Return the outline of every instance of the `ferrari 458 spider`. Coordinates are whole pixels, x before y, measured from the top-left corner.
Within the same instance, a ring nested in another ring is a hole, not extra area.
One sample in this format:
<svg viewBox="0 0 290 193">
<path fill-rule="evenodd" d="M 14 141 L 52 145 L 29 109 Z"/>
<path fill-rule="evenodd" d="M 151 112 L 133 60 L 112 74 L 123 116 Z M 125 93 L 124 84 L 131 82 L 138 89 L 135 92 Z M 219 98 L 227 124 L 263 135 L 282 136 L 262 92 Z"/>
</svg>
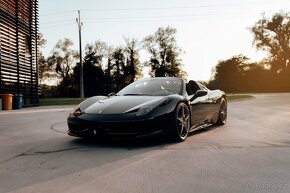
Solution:
<svg viewBox="0 0 290 193">
<path fill-rule="evenodd" d="M 186 83 L 183 79 L 171 77 L 163 77 L 161 78 L 151 78 L 139 80 L 132 83 L 124 88 L 116 94 L 110 94 L 107 96 L 95 96 L 87 99 L 80 103 L 69 116 L 67 120 L 69 129 L 68 134 L 72 136 L 84 137 L 93 136 L 105 136 L 114 138 L 119 137 L 140 137 L 151 136 L 159 134 L 165 134 L 176 141 L 184 141 L 190 132 L 213 124 L 222 125 L 226 124 L 227 114 L 227 100 L 224 92 L 219 90 L 210 90 L 198 82 L 192 81 Z"/>
</svg>

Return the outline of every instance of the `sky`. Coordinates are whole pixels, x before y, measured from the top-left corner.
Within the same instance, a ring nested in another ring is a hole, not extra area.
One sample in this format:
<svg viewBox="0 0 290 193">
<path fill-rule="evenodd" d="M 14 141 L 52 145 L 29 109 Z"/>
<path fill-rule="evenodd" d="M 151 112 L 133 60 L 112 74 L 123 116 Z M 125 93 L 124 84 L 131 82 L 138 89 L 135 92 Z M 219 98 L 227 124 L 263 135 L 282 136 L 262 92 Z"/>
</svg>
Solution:
<svg viewBox="0 0 290 193">
<path fill-rule="evenodd" d="M 47 43 L 42 50 L 45 56 L 49 55 L 57 41 L 66 38 L 70 38 L 74 43 L 74 47 L 77 51 L 79 47 L 78 40 L 78 30 L 76 20 L 78 14 L 77 10 L 80 10 L 82 25 L 82 46 L 84 51 L 85 44 L 100 40 L 116 47 L 124 44 L 124 37 L 135 38 L 141 40 L 148 35 L 152 35 L 160 27 L 165 27 L 169 26 L 177 29 L 176 37 L 178 46 L 182 48 L 184 52 L 181 56 L 183 68 L 188 74 L 188 80 L 199 80 L 206 81 L 210 79 L 212 72 L 212 68 L 221 60 L 225 60 L 237 55 L 242 54 L 249 57 L 254 61 L 259 61 L 267 54 L 257 50 L 252 46 L 253 35 L 249 29 L 264 15 L 269 18 L 275 13 L 283 11 L 290 12 L 290 0 L 121 0 L 123 1 L 114 0 L 39 0 L 39 31 L 47 39 Z M 141 51 L 140 55 L 141 63 L 149 58 L 145 51 Z M 144 72 L 145 77 L 149 75 Z"/>
</svg>

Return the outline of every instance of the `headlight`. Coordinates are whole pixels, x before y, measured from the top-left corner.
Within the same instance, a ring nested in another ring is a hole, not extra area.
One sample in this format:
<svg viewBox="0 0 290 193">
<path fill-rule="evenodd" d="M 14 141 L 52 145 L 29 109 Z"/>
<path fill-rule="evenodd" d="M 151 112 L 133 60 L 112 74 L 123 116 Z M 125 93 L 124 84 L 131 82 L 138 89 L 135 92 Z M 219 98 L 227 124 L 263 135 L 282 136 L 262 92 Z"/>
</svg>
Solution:
<svg viewBox="0 0 290 193">
<path fill-rule="evenodd" d="M 144 108 L 140 108 L 136 114 L 137 116 L 141 116 L 146 114 L 150 112 L 150 110 L 151 112 L 153 108 L 151 107 L 146 107 Z"/>
<path fill-rule="evenodd" d="M 166 99 L 159 100 L 149 105 L 144 106 L 139 109 L 136 114 L 137 116 L 141 116 L 147 114 L 157 107 L 161 107 L 167 105 L 169 101 L 167 97 Z"/>
<path fill-rule="evenodd" d="M 77 117 L 81 115 L 82 114 L 83 114 L 81 111 L 80 106 L 77 106 L 70 114 L 69 116 L 72 117 Z"/>
</svg>

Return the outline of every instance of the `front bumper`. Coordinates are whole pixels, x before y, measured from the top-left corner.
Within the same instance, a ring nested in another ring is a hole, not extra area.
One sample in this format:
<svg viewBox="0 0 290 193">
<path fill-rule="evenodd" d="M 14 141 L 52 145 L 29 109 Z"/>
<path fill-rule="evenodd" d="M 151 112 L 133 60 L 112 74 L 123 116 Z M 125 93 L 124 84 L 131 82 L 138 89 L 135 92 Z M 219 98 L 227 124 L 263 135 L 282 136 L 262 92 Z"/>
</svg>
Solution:
<svg viewBox="0 0 290 193">
<path fill-rule="evenodd" d="M 120 116 L 112 115 L 98 115 L 84 114 L 78 117 L 69 117 L 67 120 L 69 129 L 68 134 L 72 136 L 83 137 L 89 137 L 94 136 L 114 138 L 135 138 L 152 136 L 160 134 L 165 134 L 168 129 L 170 121 L 171 114 L 168 114 L 157 117 L 141 118 L 128 118 Z"/>
</svg>

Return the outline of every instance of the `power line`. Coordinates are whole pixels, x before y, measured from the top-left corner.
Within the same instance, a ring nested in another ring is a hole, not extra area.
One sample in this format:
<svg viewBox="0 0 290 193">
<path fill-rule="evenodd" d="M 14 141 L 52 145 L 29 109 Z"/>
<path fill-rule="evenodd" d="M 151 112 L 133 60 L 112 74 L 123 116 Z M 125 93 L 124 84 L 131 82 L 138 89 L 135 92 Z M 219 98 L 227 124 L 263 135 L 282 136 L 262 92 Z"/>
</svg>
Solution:
<svg viewBox="0 0 290 193">
<path fill-rule="evenodd" d="M 200 21 L 211 20 L 217 20 L 221 19 L 226 20 L 230 20 L 241 19 L 241 18 L 236 16 L 234 17 L 230 17 L 208 18 L 195 18 L 179 19 L 172 19 L 154 20 L 119 20 L 103 21 L 85 22 L 83 23 L 88 24 L 97 24 L 114 23 L 144 23 L 161 22 L 188 22 L 197 21 L 197 19 Z M 250 18 L 250 15 L 249 16 Z"/>
<path fill-rule="evenodd" d="M 134 16 L 116 17 L 97 17 L 87 18 L 83 18 L 86 22 L 87 23 L 93 23 L 90 21 L 86 21 L 88 20 L 104 20 L 102 21 L 96 21 L 99 22 L 108 22 L 105 20 L 116 20 L 120 21 L 120 19 L 145 19 L 164 18 L 177 18 L 192 17 L 211 16 L 217 16 L 234 17 L 230 14 L 234 14 L 234 16 L 239 16 L 237 15 L 243 16 L 248 15 L 252 15 L 257 14 L 254 12 L 241 12 L 237 13 L 221 13 L 203 14 L 196 14 L 178 15 L 166 15 L 148 16 Z M 43 26 L 52 26 L 49 24 L 61 23 L 66 24 L 68 23 L 65 21 L 71 21 L 71 19 L 67 19 L 67 20 L 56 20 L 48 22 L 42 23 L 40 23 L 42 27 Z M 59 26 L 57 25 L 51 25 L 54 26 Z M 58 24 L 60 25 L 62 24 Z"/>
<path fill-rule="evenodd" d="M 264 2 L 256 2 L 236 3 L 230 3 L 212 4 L 200 5 L 182 6 L 162 7 L 146 7 L 124 8 L 109 8 L 89 9 L 81 9 L 82 13 L 84 11 L 131 11 L 150 10 L 154 10 L 181 9 L 203 8 L 217 7 L 236 6 L 245 6 L 261 4 L 274 4 L 274 2 L 272 1 L 267 1 L 269 2 L 262 1 Z M 47 14 L 40 15 L 40 17 L 44 17 L 57 15 L 69 13 L 72 13 L 78 10 L 66 10 L 68 11 L 55 12 L 51 12 Z"/>
<path fill-rule="evenodd" d="M 221 17 L 202 17 L 188 18 L 170 19 L 144 20 L 118 20 L 100 21 L 85 21 L 82 23 L 89 24 L 98 24 L 115 23 L 143 23 L 162 22 L 185 22 L 200 21 L 217 20 L 221 19 L 226 20 L 230 20 L 241 19 L 241 17 L 239 16 L 223 16 Z M 73 25 L 75 23 L 62 23 L 64 24 L 54 25 L 46 25 L 44 26 L 40 25 L 42 29 L 43 28 L 62 27 L 64 27 L 69 25 Z M 244 17 L 252 17 L 253 13 L 252 15 L 244 15 Z"/>
<path fill-rule="evenodd" d="M 62 24 L 54 25 L 50 25 L 42 26 L 40 23 L 40 27 L 42 28 L 46 28 L 59 27 L 64 27 L 69 25 L 73 25 L 76 23 L 64 23 Z"/>
<path fill-rule="evenodd" d="M 86 24 L 97 24 L 116 23 L 144 23 L 163 22 L 185 22 L 200 21 L 207 21 L 223 19 L 224 20 L 233 20 L 240 19 L 240 17 L 236 16 L 233 16 L 229 17 L 224 17 L 200 18 L 194 18 L 178 19 L 174 19 L 148 20 L 119 20 L 103 21 L 99 21 L 85 22 L 82 23 Z M 41 28 L 48 28 L 60 27 L 64 27 L 70 25 L 72 26 L 75 23 L 64 23 L 66 24 L 56 25 L 45 26 L 43 27 L 41 25 Z M 248 17 L 251 17 L 251 15 L 248 15 Z"/>
<path fill-rule="evenodd" d="M 52 24 L 65 22 L 72 21 L 72 19 L 68 19 L 64 20 L 60 20 L 47 22 L 41 22 L 42 25 L 48 24 Z"/>
<path fill-rule="evenodd" d="M 261 4 L 261 2 L 248 2 L 246 3 L 237 3 L 221 4 L 205 5 L 201 5 L 183 6 L 165 7 L 154 7 L 136 8 L 108 8 L 90 9 L 82 9 L 82 11 L 132 11 L 149 10 L 159 10 L 176 9 L 184 9 L 201 8 L 219 7 L 234 6 L 247 6 L 252 5 Z M 273 1 L 269 2 L 262 2 L 263 4 L 274 3 Z"/>
<path fill-rule="evenodd" d="M 134 16 L 116 17 L 104 17 L 86 18 L 82 18 L 85 20 L 103 20 L 120 19 L 132 19 L 139 18 L 144 19 L 149 18 L 147 19 L 158 18 L 170 18 L 187 17 L 191 17 L 208 16 L 227 16 L 231 14 L 236 14 L 234 15 L 241 14 L 239 15 L 250 14 L 257 14 L 254 12 L 243 12 L 239 13 L 225 13 L 207 14 L 196 14 L 178 15 L 170 15 L 148 16 Z"/>
<path fill-rule="evenodd" d="M 70 13 L 72 13 L 78 10 L 67 10 L 67 11 L 53 12 L 46 14 L 42 14 L 44 15 L 40 14 L 40 17 L 45 17 L 59 15 Z"/>
</svg>

